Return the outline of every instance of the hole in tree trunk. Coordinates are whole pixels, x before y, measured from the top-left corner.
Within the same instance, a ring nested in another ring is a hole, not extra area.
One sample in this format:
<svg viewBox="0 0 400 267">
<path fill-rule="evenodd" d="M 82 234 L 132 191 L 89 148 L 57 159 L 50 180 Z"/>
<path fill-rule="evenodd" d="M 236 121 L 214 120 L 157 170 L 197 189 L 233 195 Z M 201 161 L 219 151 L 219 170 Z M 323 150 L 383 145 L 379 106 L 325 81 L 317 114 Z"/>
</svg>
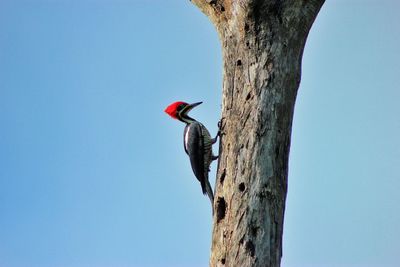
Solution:
<svg viewBox="0 0 400 267">
<path fill-rule="evenodd" d="M 223 258 L 222 260 L 221 258 L 221 263 L 224 264 L 225 264 L 225 258 Z"/>
<path fill-rule="evenodd" d="M 226 203 L 223 197 L 218 197 L 217 204 L 217 223 L 218 223 L 223 219 L 224 219 L 226 211 Z"/>
<path fill-rule="evenodd" d="M 255 253 L 255 247 L 252 241 L 250 239 L 248 242 L 247 240 L 245 247 L 247 252 L 249 253 L 251 257 L 254 257 Z"/>
<path fill-rule="evenodd" d="M 256 237 L 257 236 L 259 227 L 253 225 L 253 226 L 250 227 L 250 232 L 253 237 Z"/>
<path fill-rule="evenodd" d="M 275 150 L 275 154 L 276 158 L 279 158 L 279 146 L 276 146 Z"/>
<path fill-rule="evenodd" d="M 220 177 L 220 184 L 223 185 L 226 174 L 226 170 L 224 169 Z"/>
<path fill-rule="evenodd" d="M 238 187 L 241 192 L 243 192 L 245 189 L 246 188 L 244 183 L 242 183 L 244 182 L 240 183 Z"/>
<path fill-rule="evenodd" d="M 237 66 L 241 66 L 242 65 L 242 61 L 240 60 L 241 59 L 237 60 Z"/>
<path fill-rule="evenodd" d="M 251 92 L 249 92 L 246 97 L 246 101 L 250 99 L 251 97 Z"/>
</svg>

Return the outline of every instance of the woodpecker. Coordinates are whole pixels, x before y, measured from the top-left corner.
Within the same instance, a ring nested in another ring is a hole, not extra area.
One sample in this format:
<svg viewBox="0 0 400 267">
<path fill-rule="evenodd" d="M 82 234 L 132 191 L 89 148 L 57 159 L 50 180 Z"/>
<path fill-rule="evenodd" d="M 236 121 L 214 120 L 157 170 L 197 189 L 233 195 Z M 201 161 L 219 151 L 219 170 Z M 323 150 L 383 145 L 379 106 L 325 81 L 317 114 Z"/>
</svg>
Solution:
<svg viewBox="0 0 400 267">
<path fill-rule="evenodd" d="M 207 194 L 213 206 L 214 197 L 212 189 L 208 179 L 209 167 L 212 161 L 217 159 L 219 157 L 212 154 L 212 145 L 216 142 L 219 135 L 219 131 L 215 138 L 211 138 L 210 133 L 203 124 L 190 117 L 188 114 L 191 109 L 203 103 L 199 102 L 191 104 L 185 102 L 179 101 L 171 104 L 164 111 L 173 118 L 178 120 L 186 124 L 184 131 L 184 149 L 188 156 L 189 156 L 192 169 L 196 177 L 200 182 L 203 194 Z"/>
</svg>

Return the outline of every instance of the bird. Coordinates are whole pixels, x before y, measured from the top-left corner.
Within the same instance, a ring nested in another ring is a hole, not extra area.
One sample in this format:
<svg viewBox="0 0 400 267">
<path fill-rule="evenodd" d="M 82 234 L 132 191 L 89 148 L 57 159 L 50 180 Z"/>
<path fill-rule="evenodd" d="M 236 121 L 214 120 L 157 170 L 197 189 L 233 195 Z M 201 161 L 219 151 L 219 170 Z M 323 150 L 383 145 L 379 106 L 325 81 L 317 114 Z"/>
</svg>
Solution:
<svg viewBox="0 0 400 267">
<path fill-rule="evenodd" d="M 212 152 L 212 146 L 217 140 L 218 136 L 220 136 L 220 130 L 213 139 L 206 127 L 201 123 L 190 117 L 188 114 L 193 108 L 203 103 L 202 102 L 198 102 L 191 104 L 182 101 L 178 101 L 169 105 L 164 111 L 173 118 L 178 120 L 186 124 L 184 131 L 184 149 L 189 158 L 193 172 L 199 182 L 200 182 L 203 195 L 208 195 L 212 206 L 214 202 L 214 194 L 208 178 L 209 167 L 212 161 L 218 159 L 218 156 L 214 156 Z"/>
</svg>

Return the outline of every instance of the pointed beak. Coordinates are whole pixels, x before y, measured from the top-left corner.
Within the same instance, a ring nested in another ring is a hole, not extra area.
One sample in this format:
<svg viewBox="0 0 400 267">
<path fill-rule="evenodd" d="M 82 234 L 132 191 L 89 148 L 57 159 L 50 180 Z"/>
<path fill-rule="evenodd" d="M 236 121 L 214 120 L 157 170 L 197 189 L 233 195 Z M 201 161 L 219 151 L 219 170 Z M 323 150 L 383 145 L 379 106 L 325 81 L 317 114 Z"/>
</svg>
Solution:
<svg viewBox="0 0 400 267">
<path fill-rule="evenodd" d="M 195 102 L 197 103 L 193 103 L 186 106 L 182 111 L 182 113 L 185 113 L 186 114 L 195 107 L 203 103 L 204 102 Z"/>
<path fill-rule="evenodd" d="M 190 109 L 191 109 L 203 103 L 204 102 L 195 102 L 197 103 L 193 103 L 189 105 Z"/>
</svg>

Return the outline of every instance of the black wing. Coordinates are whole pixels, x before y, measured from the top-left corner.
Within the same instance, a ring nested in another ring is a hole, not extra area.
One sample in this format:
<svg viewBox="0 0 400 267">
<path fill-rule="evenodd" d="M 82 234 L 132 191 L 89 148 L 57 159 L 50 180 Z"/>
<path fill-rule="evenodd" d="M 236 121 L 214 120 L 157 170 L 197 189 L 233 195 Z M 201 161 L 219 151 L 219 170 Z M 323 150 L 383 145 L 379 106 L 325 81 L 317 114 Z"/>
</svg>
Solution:
<svg viewBox="0 0 400 267">
<path fill-rule="evenodd" d="M 206 194 L 206 183 L 205 185 L 207 179 L 205 171 L 204 162 L 204 142 L 202 129 L 202 125 L 198 122 L 194 122 L 189 124 L 187 128 L 187 132 L 185 138 L 185 149 L 190 159 L 192 169 L 197 179 L 200 181 L 203 193 Z"/>
</svg>

